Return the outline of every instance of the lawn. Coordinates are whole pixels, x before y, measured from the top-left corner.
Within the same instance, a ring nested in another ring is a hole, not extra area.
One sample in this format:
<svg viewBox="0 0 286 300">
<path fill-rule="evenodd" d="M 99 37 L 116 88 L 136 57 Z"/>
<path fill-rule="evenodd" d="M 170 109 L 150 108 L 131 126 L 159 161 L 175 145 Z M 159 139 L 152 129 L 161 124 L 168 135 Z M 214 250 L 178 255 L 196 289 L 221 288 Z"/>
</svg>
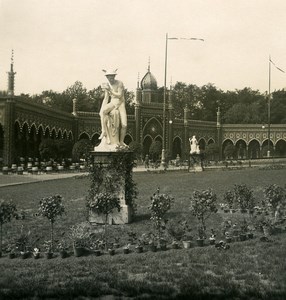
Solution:
<svg viewBox="0 0 286 300">
<path fill-rule="evenodd" d="M 101 296 L 114 295 L 110 299 L 133 297 L 139 299 L 279 299 L 286 298 L 286 265 L 285 254 L 286 232 L 271 236 L 271 242 L 262 242 L 259 238 L 262 233 L 256 232 L 256 239 L 231 243 L 229 250 L 219 250 L 213 246 L 198 247 L 194 246 L 190 249 L 170 249 L 154 253 L 146 249 L 141 255 L 133 252 L 127 255 L 122 253 L 122 248 L 118 248 L 116 256 L 104 255 L 97 257 L 92 254 L 84 257 L 70 257 L 63 259 L 57 256 L 49 261 L 43 257 L 37 260 L 31 258 L 23 260 L 18 257 L 12 260 L 5 256 L 0 259 L 0 299 L 29 298 L 37 299 L 46 298 L 74 298 L 82 296 L 90 299 Z M 112 226 L 109 230 L 112 236 L 119 236 L 121 247 L 127 242 L 128 232 L 145 233 L 152 230 L 149 211 L 150 197 L 159 186 L 162 193 L 170 193 L 174 198 L 174 203 L 168 215 L 169 220 L 187 219 L 195 230 L 197 223 L 188 210 L 190 197 L 194 189 L 212 188 L 216 193 L 220 202 L 224 192 L 235 184 L 246 184 L 252 188 L 258 203 L 263 198 L 263 189 L 273 182 L 284 187 L 286 170 L 267 170 L 249 169 L 233 171 L 208 171 L 199 173 L 171 172 L 162 174 L 146 173 L 135 173 L 134 178 L 139 190 L 137 216 L 133 223 L 122 226 Z M 29 231 L 39 247 L 49 236 L 49 224 L 47 220 L 36 216 L 39 200 L 43 197 L 57 193 L 63 196 L 67 214 L 55 222 L 56 239 L 67 236 L 71 225 L 85 222 L 87 214 L 84 198 L 90 185 L 87 177 L 81 177 L 0 188 L 1 198 L 12 199 L 17 204 L 18 210 L 22 210 L 25 215 L 24 220 L 16 220 L 4 225 L 4 244 L 20 233 L 21 227 L 25 232 Z M 212 227 L 217 233 L 218 239 L 222 238 L 219 225 L 225 220 L 230 218 L 237 220 L 243 216 L 227 214 L 220 211 L 207 221 L 208 233 Z"/>
</svg>

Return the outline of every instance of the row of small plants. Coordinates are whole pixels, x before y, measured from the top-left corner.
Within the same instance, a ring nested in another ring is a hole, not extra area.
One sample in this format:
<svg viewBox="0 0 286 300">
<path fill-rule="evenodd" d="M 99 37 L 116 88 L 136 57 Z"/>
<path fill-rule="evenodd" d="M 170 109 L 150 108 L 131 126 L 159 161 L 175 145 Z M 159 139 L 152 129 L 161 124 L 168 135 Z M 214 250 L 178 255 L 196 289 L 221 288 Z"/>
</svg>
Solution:
<svg viewBox="0 0 286 300">
<path fill-rule="evenodd" d="M 60 240 L 54 240 L 54 227 L 56 220 L 66 213 L 61 195 L 56 195 L 44 198 L 39 202 L 38 215 L 46 218 L 50 225 L 50 237 L 43 245 L 46 257 L 50 258 L 58 251 L 61 257 L 66 257 L 72 245 L 74 256 L 80 256 L 91 252 L 97 255 L 104 253 L 114 254 L 117 248 L 121 247 L 123 253 L 129 253 L 130 251 L 143 252 L 143 248 L 155 251 L 159 249 L 165 250 L 169 244 L 173 248 L 189 248 L 195 238 L 193 231 L 189 224 L 188 220 L 168 220 L 167 216 L 175 199 L 171 195 L 162 193 L 159 189 L 151 196 L 149 209 L 151 214 L 150 220 L 153 226 L 151 231 L 140 235 L 132 231 L 128 232 L 124 240 L 123 249 L 119 237 L 110 237 L 112 231 L 107 224 L 109 214 L 115 209 L 120 210 L 120 200 L 112 193 L 99 193 L 87 202 L 88 208 L 105 216 L 103 226 L 92 226 L 87 223 L 78 224 L 71 227 L 67 238 Z M 261 230 L 265 236 L 269 235 L 273 229 L 285 228 L 286 194 L 285 189 L 274 184 L 265 188 L 264 197 L 259 206 L 257 206 L 252 190 L 245 185 L 236 185 L 224 194 L 225 208 L 248 210 L 247 218 L 241 213 L 242 218 L 234 218 L 233 213 L 224 221 L 220 228 L 212 228 L 207 231 L 207 220 L 214 214 L 218 212 L 217 195 L 210 189 L 199 191 L 195 190 L 190 198 L 189 212 L 197 219 L 196 241 L 199 247 L 206 244 L 205 240 L 209 237 L 209 244 L 216 244 L 216 238 L 219 232 L 225 242 L 242 241 L 253 237 L 255 230 Z M 12 258 L 17 254 L 24 258 L 31 256 L 38 258 L 41 252 L 38 238 L 32 241 L 30 232 L 22 229 L 20 237 L 6 245 L 5 249 Z M 0 252 L 2 256 L 2 235 L 3 225 L 8 222 L 14 217 L 19 218 L 15 204 L 10 201 L 0 200 L 0 224 L 1 228 L 0 245 Z"/>
</svg>

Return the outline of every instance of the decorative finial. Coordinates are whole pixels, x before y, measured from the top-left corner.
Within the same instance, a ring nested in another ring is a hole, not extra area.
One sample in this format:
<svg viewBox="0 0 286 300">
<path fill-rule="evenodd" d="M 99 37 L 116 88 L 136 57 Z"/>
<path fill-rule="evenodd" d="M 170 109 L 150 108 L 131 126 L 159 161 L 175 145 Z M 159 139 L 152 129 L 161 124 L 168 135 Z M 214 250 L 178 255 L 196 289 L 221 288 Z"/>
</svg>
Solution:
<svg viewBox="0 0 286 300">
<path fill-rule="evenodd" d="M 12 66 L 14 62 L 14 50 L 12 48 L 11 61 Z"/>
<path fill-rule="evenodd" d="M 139 83 L 140 77 L 140 73 L 138 72 L 137 84 L 137 88 L 139 88 Z"/>
<path fill-rule="evenodd" d="M 148 66 L 148 72 L 150 72 L 150 57 L 149 55 Z"/>
</svg>

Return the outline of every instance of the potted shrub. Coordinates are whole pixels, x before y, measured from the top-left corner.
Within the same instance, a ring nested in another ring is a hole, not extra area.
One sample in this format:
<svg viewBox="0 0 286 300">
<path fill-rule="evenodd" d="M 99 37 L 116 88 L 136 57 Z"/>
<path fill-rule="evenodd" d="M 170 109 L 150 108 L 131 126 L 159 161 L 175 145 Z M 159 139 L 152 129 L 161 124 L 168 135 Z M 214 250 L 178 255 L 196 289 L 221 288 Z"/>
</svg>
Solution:
<svg viewBox="0 0 286 300">
<path fill-rule="evenodd" d="M 253 195 L 253 191 L 248 187 L 244 184 L 240 184 L 242 185 L 234 185 L 233 194 L 235 203 L 237 203 L 242 213 L 246 213 L 248 211 L 246 210 L 251 210 L 254 208 L 255 204 L 255 199 Z"/>
<path fill-rule="evenodd" d="M 54 258 L 53 257 L 52 243 L 51 240 L 47 240 L 49 241 L 45 241 L 44 245 L 45 251 L 45 257 L 48 259 Z"/>
<path fill-rule="evenodd" d="M 30 242 L 30 236 L 31 232 L 29 231 L 25 231 L 23 226 L 22 225 L 20 234 L 19 236 L 15 238 L 15 245 L 16 249 L 20 252 L 20 257 L 24 259 L 28 258 L 30 255 L 30 246 L 28 245 L 32 244 Z"/>
<path fill-rule="evenodd" d="M 114 248 L 110 248 L 109 247 L 108 252 L 111 256 L 115 255 L 115 249 Z"/>
<path fill-rule="evenodd" d="M 104 242 L 102 240 L 98 239 L 96 241 L 92 243 L 92 248 L 95 255 L 96 256 L 100 256 L 101 254 L 101 249 L 102 251 L 105 247 Z"/>
<path fill-rule="evenodd" d="M 67 253 L 68 246 L 66 240 L 61 240 L 58 244 L 58 246 L 57 247 L 61 258 L 66 258 L 68 255 L 68 251 Z"/>
<path fill-rule="evenodd" d="M 191 241 L 193 238 L 191 234 L 191 229 L 188 225 L 187 221 L 185 220 L 173 221 L 175 220 L 170 220 L 166 225 L 166 229 L 168 234 L 172 240 L 171 246 L 174 250 L 179 248 L 179 242 L 185 241 L 185 246 L 189 244 L 189 246 L 191 245 Z"/>
<path fill-rule="evenodd" d="M 158 238 L 154 233 L 150 232 L 148 233 L 144 233 L 142 236 L 142 240 L 144 240 L 144 244 L 148 245 L 148 248 L 151 250 L 149 251 L 156 252 L 157 250 L 157 242 Z"/>
<path fill-rule="evenodd" d="M 247 239 L 248 225 L 246 220 L 245 217 L 240 225 L 241 230 L 240 233 L 240 239 L 241 241 L 245 241 Z"/>
<path fill-rule="evenodd" d="M 285 214 L 286 198 L 286 190 L 283 188 L 275 184 L 271 184 L 273 185 L 270 185 L 264 189 L 264 193 L 265 201 L 263 201 L 263 205 L 266 212 L 267 210 L 271 215 L 275 223 L 279 223 Z"/>
<path fill-rule="evenodd" d="M 216 205 L 217 197 L 215 193 L 210 189 L 200 191 L 196 190 L 193 193 L 192 197 L 190 198 L 191 202 L 190 209 L 192 215 L 196 217 L 200 224 L 198 227 L 198 244 L 201 245 L 204 243 L 200 240 L 204 240 L 206 236 L 205 232 L 206 230 L 206 220 L 210 217 L 212 213 L 216 213 L 217 211 Z"/>
<path fill-rule="evenodd" d="M 3 225 L 6 223 L 10 222 L 12 218 L 16 216 L 16 205 L 11 201 L 6 201 L 2 199 L 0 199 L 0 258 L 2 255 L 2 239 Z"/>
<path fill-rule="evenodd" d="M 90 228 L 87 224 L 83 223 L 75 225 L 73 225 L 70 229 L 70 237 L 72 241 L 72 243 L 74 254 L 77 257 L 83 256 L 86 252 L 86 249 L 90 235 Z"/>
<path fill-rule="evenodd" d="M 199 225 L 197 229 L 198 231 L 197 244 L 199 247 L 203 247 L 204 246 L 204 242 L 206 238 L 205 232 L 205 228 L 201 225 Z"/>
<path fill-rule="evenodd" d="M 130 251 L 130 244 L 128 244 L 123 247 L 123 252 L 124 254 L 128 254 Z"/>
<path fill-rule="evenodd" d="M 235 198 L 234 194 L 232 190 L 229 190 L 225 192 L 223 196 L 223 200 L 226 202 L 228 211 L 227 212 L 230 210 L 232 212 L 234 212 Z"/>
<path fill-rule="evenodd" d="M 128 240 L 130 244 L 130 245 L 134 245 L 134 248 L 137 253 L 142 253 L 143 251 L 144 240 L 142 236 L 141 239 L 134 231 L 130 231 L 129 233 L 128 231 Z"/>
<path fill-rule="evenodd" d="M 34 259 L 39 259 L 40 257 L 40 249 L 38 248 L 34 248 L 33 251 L 33 255 Z"/>
<path fill-rule="evenodd" d="M 143 243 L 142 239 L 138 238 L 135 246 L 135 251 L 138 253 L 142 253 L 143 251 L 143 247 L 144 243 Z"/>
<path fill-rule="evenodd" d="M 52 195 L 54 196 L 46 197 L 42 198 L 39 204 L 39 210 L 38 208 L 39 215 L 46 217 L 50 222 L 50 232 L 51 250 L 53 253 L 54 249 L 54 244 L 53 246 L 54 240 L 54 224 L 57 217 L 62 216 L 62 215 L 65 211 L 64 204 L 63 206 L 62 200 L 62 196 L 58 195 Z"/>
<path fill-rule="evenodd" d="M 17 169 L 17 174 L 19 175 L 23 175 L 24 168 L 22 166 L 18 166 Z"/>
<path fill-rule="evenodd" d="M 16 257 L 15 249 L 16 249 L 15 243 L 9 243 L 7 248 L 7 252 L 9 253 L 8 255 L 10 259 L 12 259 Z"/>
<path fill-rule="evenodd" d="M 216 235 L 213 229 L 211 229 L 211 234 L 209 238 L 209 241 L 210 245 L 214 245 L 216 240 Z"/>
<path fill-rule="evenodd" d="M 166 242 L 163 236 L 166 232 L 166 213 L 170 210 L 172 202 L 173 202 L 173 197 L 167 194 L 162 194 L 160 193 L 160 189 L 158 188 L 156 194 L 155 192 L 151 198 L 151 206 L 150 204 L 149 209 L 151 212 L 151 218 L 150 218 L 157 233 L 159 245 L 158 244 L 159 248 L 166 249 Z"/>
<path fill-rule="evenodd" d="M 232 241 L 232 237 L 230 232 L 226 231 L 225 233 L 225 237 L 226 243 L 231 243 Z"/>
<path fill-rule="evenodd" d="M 3 175 L 8 175 L 9 171 L 9 170 L 8 166 L 3 166 L 2 171 Z"/>
</svg>

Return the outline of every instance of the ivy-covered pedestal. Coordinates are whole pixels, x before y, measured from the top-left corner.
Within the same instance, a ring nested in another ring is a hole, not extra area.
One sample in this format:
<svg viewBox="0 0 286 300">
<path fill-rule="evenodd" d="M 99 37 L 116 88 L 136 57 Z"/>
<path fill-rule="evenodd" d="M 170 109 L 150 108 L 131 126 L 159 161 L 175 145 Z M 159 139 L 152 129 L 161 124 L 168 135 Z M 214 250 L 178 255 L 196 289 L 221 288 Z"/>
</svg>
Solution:
<svg viewBox="0 0 286 300">
<path fill-rule="evenodd" d="M 92 163 L 91 164 L 90 171 L 91 185 L 89 190 L 89 194 L 87 198 L 87 206 L 89 209 L 89 222 L 93 224 L 105 224 L 106 222 L 109 224 L 126 224 L 131 222 L 135 209 L 135 200 L 137 196 L 137 189 L 132 177 L 134 163 L 133 160 L 133 151 L 122 150 L 120 151 L 95 151 L 91 152 Z M 120 210 L 116 204 L 110 213 L 106 214 L 107 209 L 103 205 L 113 205 L 111 200 L 115 198 L 119 198 Z M 106 195 L 106 202 L 104 199 L 104 195 Z M 102 200 L 99 201 L 100 196 Z"/>
</svg>

